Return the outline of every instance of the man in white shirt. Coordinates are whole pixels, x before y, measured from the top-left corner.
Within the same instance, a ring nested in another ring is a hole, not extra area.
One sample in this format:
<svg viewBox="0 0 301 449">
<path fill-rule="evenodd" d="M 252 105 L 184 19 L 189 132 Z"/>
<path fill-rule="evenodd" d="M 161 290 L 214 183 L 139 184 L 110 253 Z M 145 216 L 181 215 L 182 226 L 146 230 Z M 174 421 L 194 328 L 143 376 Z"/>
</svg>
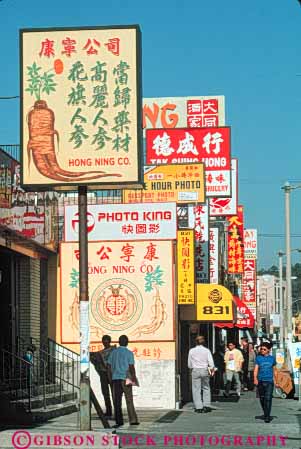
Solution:
<svg viewBox="0 0 301 449">
<path fill-rule="evenodd" d="M 214 364 L 212 355 L 209 349 L 205 348 L 205 338 L 199 335 L 196 339 L 196 347 L 190 349 L 188 357 L 188 368 L 192 369 L 192 395 L 196 413 L 207 413 L 211 411 L 210 404 L 211 404 L 210 383 L 210 376 L 214 374 Z"/>
</svg>

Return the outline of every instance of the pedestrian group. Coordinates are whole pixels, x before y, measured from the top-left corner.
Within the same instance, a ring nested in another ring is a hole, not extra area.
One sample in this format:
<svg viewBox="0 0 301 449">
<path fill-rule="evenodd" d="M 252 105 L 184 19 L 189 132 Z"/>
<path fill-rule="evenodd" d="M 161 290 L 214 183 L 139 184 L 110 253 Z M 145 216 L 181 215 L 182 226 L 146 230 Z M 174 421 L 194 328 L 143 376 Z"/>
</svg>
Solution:
<svg viewBox="0 0 301 449">
<path fill-rule="evenodd" d="M 216 394 L 222 389 L 224 389 L 224 397 L 229 398 L 231 389 L 235 389 L 236 395 L 239 399 L 242 391 L 252 391 L 256 385 L 263 413 L 261 417 L 268 424 L 271 420 L 271 412 L 274 383 L 278 386 L 275 380 L 275 373 L 276 361 L 274 356 L 270 354 L 271 344 L 267 342 L 262 343 L 258 350 L 258 354 L 255 353 L 253 344 L 248 342 L 248 338 L 242 338 L 240 349 L 236 348 L 235 342 L 229 342 L 225 351 L 220 345 L 212 356 L 210 349 L 205 347 L 205 338 L 202 336 L 197 336 L 195 341 L 197 345 L 189 351 L 188 358 L 188 366 L 191 370 L 192 388 L 192 394 L 195 411 L 197 413 L 207 413 L 212 411 L 211 404 L 211 394 L 210 383 Z"/>
<path fill-rule="evenodd" d="M 207 348 L 204 336 L 198 335 L 195 340 L 196 346 L 189 351 L 188 358 L 188 367 L 191 371 L 193 404 L 196 413 L 208 413 L 212 411 L 211 404 L 211 387 L 216 394 L 223 388 L 225 398 L 230 398 L 230 391 L 234 389 L 239 399 L 242 391 L 252 391 L 256 385 L 263 413 L 261 417 L 268 424 L 271 420 L 271 412 L 274 383 L 278 386 L 275 381 L 275 371 L 276 361 L 274 356 L 270 354 L 271 344 L 266 342 L 260 344 L 257 355 L 252 344 L 245 338 L 241 338 L 241 345 L 238 349 L 233 341 L 228 342 L 226 350 L 220 345 L 214 354 Z M 104 335 L 102 338 L 103 350 L 91 354 L 91 361 L 94 365 L 99 375 L 101 388 L 105 404 L 105 416 L 109 419 L 113 419 L 113 411 L 112 402 L 114 407 L 114 418 L 116 423 L 113 427 L 118 428 L 124 424 L 122 409 L 122 397 L 125 396 L 127 411 L 130 425 L 139 425 L 133 399 L 133 386 L 139 386 L 135 368 L 134 353 L 127 348 L 129 341 L 127 335 L 120 335 L 119 340 L 119 347 L 111 345 L 111 339 L 110 335 Z"/>
<path fill-rule="evenodd" d="M 137 416 L 134 405 L 132 386 L 140 386 L 136 375 L 134 357 L 134 353 L 127 348 L 129 340 L 126 335 L 119 336 L 119 347 L 111 346 L 111 337 L 108 335 L 103 335 L 102 340 L 104 348 L 100 351 L 95 353 L 91 353 L 91 361 L 94 365 L 100 377 L 101 390 L 103 395 L 106 409 L 105 416 L 108 419 L 113 419 L 112 406 L 113 401 L 114 409 L 114 418 L 116 423 L 113 427 L 118 428 L 124 424 L 122 409 L 122 398 L 124 393 L 130 425 L 139 425 Z M 113 398 L 111 403 L 110 393 Z"/>
</svg>

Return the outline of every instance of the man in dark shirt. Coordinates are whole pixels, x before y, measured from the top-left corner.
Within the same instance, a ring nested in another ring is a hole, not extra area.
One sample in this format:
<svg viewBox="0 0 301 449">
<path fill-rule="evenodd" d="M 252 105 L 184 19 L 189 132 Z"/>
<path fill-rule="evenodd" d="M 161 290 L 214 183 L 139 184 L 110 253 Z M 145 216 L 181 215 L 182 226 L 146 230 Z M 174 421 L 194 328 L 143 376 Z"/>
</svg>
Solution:
<svg viewBox="0 0 301 449">
<path fill-rule="evenodd" d="M 108 371 L 108 364 L 107 366 L 108 359 L 111 353 L 117 347 L 111 345 L 111 337 L 108 335 L 104 335 L 102 338 L 102 343 L 104 348 L 101 351 L 91 354 L 91 361 L 94 365 L 96 370 L 100 377 L 101 388 L 105 403 L 106 410 L 105 414 L 107 418 L 112 418 L 112 404 L 110 394 L 110 390 L 113 399 L 113 394 L 112 383 L 109 378 Z"/>
<path fill-rule="evenodd" d="M 242 368 L 241 382 L 242 382 L 243 389 L 244 391 L 248 391 L 249 385 L 248 371 L 249 357 L 249 348 L 248 339 L 244 337 L 242 338 L 241 339 L 241 344 L 240 349 L 243 355 L 244 361 Z"/>
</svg>

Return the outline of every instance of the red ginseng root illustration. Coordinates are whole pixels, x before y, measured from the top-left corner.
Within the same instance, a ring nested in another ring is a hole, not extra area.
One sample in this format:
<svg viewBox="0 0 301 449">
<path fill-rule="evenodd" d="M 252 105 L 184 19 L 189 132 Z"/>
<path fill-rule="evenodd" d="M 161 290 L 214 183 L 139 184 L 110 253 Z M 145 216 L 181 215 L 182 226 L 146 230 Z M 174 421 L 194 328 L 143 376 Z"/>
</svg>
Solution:
<svg viewBox="0 0 301 449">
<path fill-rule="evenodd" d="M 109 174 L 102 171 L 74 172 L 66 170 L 60 167 L 56 156 L 55 143 L 55 135 L 57 140 L 57 145 L 59 145 L 59 132 L 54 128 L 55 118 L 54 112 L 47 106 L 46 101 L 40 99 L 41 91 L 48 94 L 55 89 L 56 84 L 53 79 L 54 74 L 47 72 L 42 76 L 39 73 L 40 68 L 34 63 L 32 67 L 28 67 L 28 71 L 31 83 L 26 90 L 36 97 L 34 105 L 30 110 L 27 116 L 27 120 L 29 135 L 29 139 L 27 145 L 28 165 L 28 169 L 30 168 L 31 156 L 37 170 L 44 176 L 57 181 L 69 182 L 90 180 L 110 176 L 121 177 L 121 174 Z M 54 61 L 54 69 L 57 74 L 63 73 L 63 64 L 61 60 Z"/>
</svg>

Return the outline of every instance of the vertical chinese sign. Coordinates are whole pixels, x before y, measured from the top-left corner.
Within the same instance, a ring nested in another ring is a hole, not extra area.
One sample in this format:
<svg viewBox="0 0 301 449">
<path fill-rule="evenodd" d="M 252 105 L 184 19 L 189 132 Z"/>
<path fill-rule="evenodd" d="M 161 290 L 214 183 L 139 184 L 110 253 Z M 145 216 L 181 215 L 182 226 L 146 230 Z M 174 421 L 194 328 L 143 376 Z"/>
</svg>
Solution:
<svg viewBox="0 0 301 449">
<path fill-rule="evenodd" d="M 238 206 L 237 211 L 237 215 L 230 216 L 228 219 L 229 223 L 228 230 L 228 273 L 235 274 L 242 274 L 244 270 L 244 245 L 243 241 L 244 233 L 243 210 L 243 206 Z"/>
<path fill-rule="evenodd" d="M 218 284 L 219 282 L 219 229 L 217 228 L 210 228 L 209 233 L 209 263 L 210 279 L 210 283 L 213 284 Z"/>
<path fill-rule="evenodd" d="M 195 300 L 195 283 L 194 260 L 194 234 L 192 230 L 179 230 L 177 234 L 177 259 L 178 281 L 178 304 L 194 304 Z"/>
<path fill-rule="evenodd" d="M 196 279 L 196 283 L 209 283 L 209 223 L 208 204 L 206 205 L 199 205 L 194 207 L 195 221 L 195 251 Z"/>
<path fill-rule="evenodd" d="M 256 278 L 256 262 L 253 258 L 253 260 L 244 260 L 244 271 L 242 281 L 242 297 L 243 301 L 248 307 L 252 312 L 255 319 L 256 317 L 256 283 L 257 285 Z"/>
<path fill-rule="evenodd" d="M 243 301 L 248 307 L 251 311 L 256 320 L 256 295 L 257 279 L 256 270 L 257 248 L 257 229 L 244 229 L 244 272 L 242 280 L 242 285 Z"/>
<path fill-rule="evenodd" d="M 60 29 L 21 30 L 21 117 L 22 185 L 27 188 L 39 188 L 60 187 L 74 189 L 74 185 L 86 184 L 101 185 L 105 188 L 142 183 L 141 157 L 142 151 L 141 108 L 140 45 L 140 31 L 138 26 L 115 27 Z"/>
</svg>

